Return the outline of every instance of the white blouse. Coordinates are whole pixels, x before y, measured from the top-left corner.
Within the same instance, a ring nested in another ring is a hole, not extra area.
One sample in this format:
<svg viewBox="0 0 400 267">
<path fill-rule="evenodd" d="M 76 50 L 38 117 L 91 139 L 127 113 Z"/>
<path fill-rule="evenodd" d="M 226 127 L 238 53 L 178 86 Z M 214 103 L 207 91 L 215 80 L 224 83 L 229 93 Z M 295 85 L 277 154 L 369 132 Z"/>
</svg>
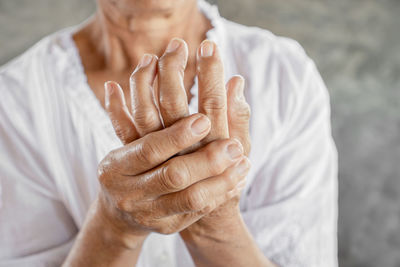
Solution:
<svg viewBox="0 0 400 267">
<path fill-rule="evenodd" d="M 246 98 L 252 108 L 251 127 L 252 150 L 250 156 L 252 166 L 240 204 L 243 217 L 257 244 L 269 259 L 282 266 L 337 266 L 337 154 L 331 135 L 329 98 L 327 90 L 315 66 L 298 43 L 290 39 L 278 37 L 263 29 L 243 26 L 221 18 L 216 7 L 199 0 L 199 7 L 210 20 L 214 28 L 207 33 L 208 38 L 216 42 L 221 51 L 227 78 L 239 73 L 247 79 Z M 108 117 L 88 85 L 76 46 L 71 37 L 75 28 L 61 31 L 45 38 L 25 53 L 0 69 L 0 266 L 58 266 L 63 262 L 84 220 L 89 207 L 99 189 L 96 172 L 98 163 L 111 150 L 121 146 Z M 194 266 L 189 254 L 178 234 L 167 235 L 151 234 L 145 243 L 137 266 Z M 191 112 L 197 112 L 197 83 L 192 88 Z"/>
</svg>

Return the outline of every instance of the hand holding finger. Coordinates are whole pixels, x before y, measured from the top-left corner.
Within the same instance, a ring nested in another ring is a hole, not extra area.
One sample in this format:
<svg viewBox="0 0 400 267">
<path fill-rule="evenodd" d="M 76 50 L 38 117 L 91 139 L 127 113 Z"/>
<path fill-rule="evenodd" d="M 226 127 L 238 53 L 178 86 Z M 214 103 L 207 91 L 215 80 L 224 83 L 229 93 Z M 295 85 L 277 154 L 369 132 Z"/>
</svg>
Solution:
<svg viewBox="0 0 400 267">
<path fill-rule="evenodd" d="M 208 118 L 201 114 L 195 114 L 182 119 L 170 127 L 149 134 L 123 147 L 117 149 L 109 153 L 102 162 L 100 171 L 100 175 L 109 168 L 117 169 L 121 174 L 128 175 L 136 175 L 147 171 L 161 164 L 180 151 L 198 142 L 206 136 L 210 129 L 210 122 Z"/>
<path fill-rule="evenodd" d="M 125 158 L 114 152 L 101 163 L 99 178 L 102 188 L 102 205 L 111 218 L 117 219 L 115 223 L 125 231 L 145 232 L 149 229 L 163 233 L 172 233 L 183 229 L 230 198 L 248 169 L 247 159 L 243 155 L 243 149 L 240 143 L 234 139 L 218 140 L 190 155 L 186 155 L 175 158 L 165 163 L 166 168 L 154 169 L 153 167 L 163 161 L 169 156 L 207 135 L 210 127 L 208 119 L 203 115 L 197 114 L 181 120 L 169 128 L 147 135 L 118 150 Z M 126 147 L 143 147 L 147 140 L 149 144 L 154 144 L 163 151 L 168 150 L 163 155 L 144 160 L 139 155 L 149 155 L 140 153 L 130 158 Z M 140 169 L 136 169 L 136 173 L 128 174 L 124 173 L 123 166 L 127 166 L 128 161 L 138 168 L 153 169 L 142 175 Z M 194 137 L 192 141 L 179 144 L 188 134 L 183 131 L 189 124 L 198 137 Z M 186 171 L 179 173 L 180 168 L 187 165 Z M 171 140 L 166 136 L 172 136 L 177 139 Z M 132 217 L 127 221 L 123 218 L 127 216 Z M 152 191 L 148 191 L 151 187 Z"/>
<path fill-rule="evenodd" d="M 206 214 L 210 212 L 232 197 L 237 185 L 243 180 L 250 167 L 249 161 L 246 157 L 242 157 L 232 167 L 228 168 L 220 174 L 200 181 L 192 185 L 181 191 L 161 196 L 152 203 L 153 208 L 160 217 L 183 213 L 190 213 L 197 212 L 201 214 Z"/>
<path fill-rule="evenodd" d="M 154 198 L 171 193 L 181 191 L 203 179 L 219 175 L 242 158 L 243 154 L 243 149 L 241 144 L 235 139 L 225 139 L 212 142 L 198 151 L 182 156 L 172 158 L 160 166 L 150 171 L 139 176 L 135 183 L 135 188 L 139 188 L 147 198 Z"/>
</svg>

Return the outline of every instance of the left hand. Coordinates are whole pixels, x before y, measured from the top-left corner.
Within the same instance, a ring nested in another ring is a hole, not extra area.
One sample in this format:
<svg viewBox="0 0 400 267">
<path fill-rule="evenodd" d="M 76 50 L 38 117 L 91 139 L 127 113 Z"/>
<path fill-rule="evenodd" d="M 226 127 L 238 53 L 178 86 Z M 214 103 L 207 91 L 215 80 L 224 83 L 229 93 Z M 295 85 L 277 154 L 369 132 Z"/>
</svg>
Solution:
<svg viewBox="0 0 400 267">
<path fill-rule="evenodd" d="M 189 114 L 186 93 L 183 83 L 184 72 L 188 56 L 186 44 L 183 40 L 174 39 L 165 54 L 158 60 L 158 70 L 152 67 L 157 59 L 153 56 L 147 69 L 139 66 L 131 78 L 132 113 L 127 109 L 123 98 L 119 100 L 122 108 L 111 105 L 108 111 L 117 134 L 123 143 L 129 143 L 137 138 L 151 132 L 158 130 L 162 127 L 162 122 L 166 128 Z M 225 86 L 224 80 L 223 65 L 219 55 L 217 47 L 213 42 L 204 41 L 199 48 L 197 55 L 197 73 L 199 84 L 199 112 L 207 115 L 211 122 L 211 129 L 209 135 L 200 142 L 204 145 L 217 139 L 236 138 L 241 142 L 246 156 L 250 150 L 249 125 L 250 109 L 244 98 L 243 92 L 244 88 L 244 79 L 239 76 L 232 77 Z M 240 212 L 238 207 L 240 195 L 240 191 L 244 188 L 245 180 L 232 192 L 232 198 L 181 232 L 182 237 L 190 235 L 201 235 L 204 231 L 211 232 L 226 228 L 235 224 L 235 219 L 240 219 Z M 151 86 L 156 81 L 155 93 L 157 103 L 154 104 Z M 149 90 L 138 90 L 141 88 L 149 88 Z"/>
</svg>

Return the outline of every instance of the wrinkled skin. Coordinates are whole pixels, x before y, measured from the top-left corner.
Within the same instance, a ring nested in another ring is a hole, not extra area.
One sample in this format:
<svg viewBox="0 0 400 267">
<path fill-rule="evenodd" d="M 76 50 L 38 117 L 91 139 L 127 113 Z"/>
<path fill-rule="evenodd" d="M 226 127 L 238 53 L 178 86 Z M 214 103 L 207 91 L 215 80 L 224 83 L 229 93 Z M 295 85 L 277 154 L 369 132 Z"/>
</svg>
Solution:
<svg viewBox="0 0 400 267">
<path fill-rule="evenodd" d="M 118 156 L 111 154 L 101 165 L 100 180 L 108 197 L 107 204 L 115 207 L 124 213 L 127 222 L 134 222 L 138 228 L 167 233 L 177 232 L 196 222 L 183 232 L 193 230 L 200 231 L 204 227 L 215 227 L 238 212 L 239 191 L 244 187 L 244 178 L 249 168 L 249 161 L 246 157 L 250 148 L 248 132 L 249 108 L 243 97 L 243 78 L 237 76 L 232 78 L 225 89 L 222 65 L 215 44 L 206 40 L 202 47 L 210 47 L 215 51 L 210 55 L 202 56 L 200 48 L 198 60 L 199 94 L 199 112 L 206 115 L 210 123 L 208 131 L 198 140 L 205 146 L 194 152 L 173 158 L 156 168 L 161 161 L 145 160 L 153 162 L 150 167 L 137 170 L 128 169 L 123 171 L 126 184 L 115 178 L 114 170 L 121 170 L 124 166 L 125 162 L 117 167 L 110 167 Z M 131 76 L 131 110 L 126 106 L 122 89 L 115 82 L 106 83 L 107 97 L 106 107 L 117 134 L 123 143 L 131 146 L 136 143 L 140 143 L 140 150 L 147 147 L 147 151 L 135 152 L 144 155 L 155 155 L 162 148 L 152 146 L 160 141 L 152 140 L 146 146 L 139 142 L 148 137 L 147 134 L 169 126 L 176 127 L 175 123 L 188 115 L 187 97 L 182 83 L 187 57 L 187 49 L 184 41 L 177 39 L 170 42 L 175 50 L 166 52 L 159 60 L 151 55 L 145 55 L 138 67 Z M 181 131 L 171 143 L 185 142 Z M 229 151 L 236 153 L 237 157 L 229 159 Z M 188 142 L 186 146 L 181 144 L 182 150 L 192 145 Z M 155 91 L 152 86 L 156 80 L 158 85 Z M 229 95 L 229 115 L 228 113 L 227 91 Z M 143 162 L 131 165 L 147 166 Z M 174 154 L 168 154 L 162 158 L 167 159 Z M 154 102 L 153 98 L 158 99 L 158 105 Z M 150 189 L 156 192 L 147 193 Z M 139 186 L 131 185 L 136 182 Z M 160 217 L 167 217 L 161 221 Z M 229 120 L 231 127 L 227 126 Z M 156 92 L 154 97 L 152 92 Z M 175 153 L 179 152 L 176 148 Z"/>
</svg>

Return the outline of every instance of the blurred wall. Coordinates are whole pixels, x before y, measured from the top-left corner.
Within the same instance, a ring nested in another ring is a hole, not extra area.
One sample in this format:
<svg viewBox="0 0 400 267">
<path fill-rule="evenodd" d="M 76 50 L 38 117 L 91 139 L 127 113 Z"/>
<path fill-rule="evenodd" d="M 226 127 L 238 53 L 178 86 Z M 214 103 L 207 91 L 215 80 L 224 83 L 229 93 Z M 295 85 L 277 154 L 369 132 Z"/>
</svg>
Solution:
<svg viewBox="0 0 400 267">
<path fill-rule="evenodd" d="M 317 64 L 330 90 L 332 106 L 333 131 L 340 155 L 339 185 L 340 183 L 339 253 L 341 266 L 348 267 L 400 266 L 400 29 L 400 0 L 338 0 L 334 1 L 322 0 L 216 0 L 222 15 L 237 22 L 249 25 L 255 25 L 269 29 L 277 34 L 291 37 L 299 41 Z M 94 1 L 70 0 L 0 0 L 0 64 L 4 63 L 30 46 L 43 36 L 60 28 L 80 22 L 94 11 Z"/>
</svg>

